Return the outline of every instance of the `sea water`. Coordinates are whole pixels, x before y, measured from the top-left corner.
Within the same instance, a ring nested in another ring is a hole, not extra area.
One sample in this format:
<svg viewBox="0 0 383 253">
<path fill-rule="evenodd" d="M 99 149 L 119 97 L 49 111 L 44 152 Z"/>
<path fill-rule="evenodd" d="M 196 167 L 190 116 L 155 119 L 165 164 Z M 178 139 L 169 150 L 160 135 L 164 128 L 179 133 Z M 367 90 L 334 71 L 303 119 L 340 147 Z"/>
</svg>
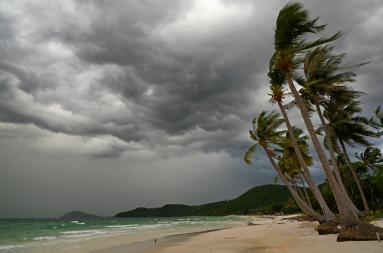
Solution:
<svg viewBox="0 0 383 253">
<path fill-rule="evenodd" d="M 210 216 L 206 217 L 182 217 L 160 218 L 106 218 L 79 220 L 45 219 L 0 219 L 0 253 L 11 252 L 17 252 L 23 248 L 45 244 L 79 241 L 97 237 L 114 235 L 124 233 L 139 233 L 140 231 L 161 230 L 167 230 L 171 229 L 176 230 L 180 228 L 194 228 L 202 231 L 204 230 L 231 227 L 244 223 L 247 218 L 239 216 L 231 216 L 215 217 Z"/>
</svg>

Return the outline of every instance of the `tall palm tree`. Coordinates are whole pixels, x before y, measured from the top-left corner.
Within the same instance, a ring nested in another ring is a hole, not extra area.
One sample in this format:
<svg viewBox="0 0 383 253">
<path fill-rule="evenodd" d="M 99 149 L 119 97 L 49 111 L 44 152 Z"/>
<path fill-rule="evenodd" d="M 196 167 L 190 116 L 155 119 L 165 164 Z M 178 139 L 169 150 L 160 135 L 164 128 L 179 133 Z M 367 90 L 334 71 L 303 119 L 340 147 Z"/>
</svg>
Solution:
<svg viewBox="0 0 383 253">
<path fill-rule="evenodd" d="M 371 145 L 367 138 L 368 137 L 376 137 L 376 133 L 368 129 L 366 123 L 368 119 L 358 116 L 353 115 L 361 112 L 360 102 L 352 99 L 358 95 L 351 96 L 344 92 L 333 92 L 330 100 L 323 103 L 325 108 L 324 115 L 328 120 L 328 126 L 336 139 L 339 143 L 341 148 L 341 153 L 345 158 L 352 175 L 356 183 L 359 192 L 362 198 L 363 204 L 366 212 L 369 212 L 368 204 L 361 183 L 349 157 L 345 144 L 346 143 L 353 147 L 356 144 L 367 146 Z"/>
<path fill-rule="evenodd" d="M 347 98 L 347 95 L 353 97 L 360 93 L 356 92 L 350 91 L 344 86 L 344 83 L 354 81 L 355 74 L 352 72 L 339 72 L 340 66 L 346 54 L 332 55 L 332 47 L 326 46 L 322 47 L 320 46 L 306 53 L 304 60 L 304 72 L 305 78 L 300 78 L 299 82 L 302 86 L 300 92 L 303 98 L 315 106 L 317 112 L 325 133 L 325 145 L 329 151 L 332 166 L 337 180 L 341 190 L 345 192 L 347 198 L 356 213 L 361 214 L 351 200 L 348 195 L 339 171 L 336 160 L 334 146 L 337 147 L 337 145 L 333 145 L 331 138 L 331 134 L 323 115 L 321 107 L 322 103 L 327 99 L 330 93 L 337 94 L 341 94 Z M 363 201 L 364 205 L 367 212 L 368 212 L 368 206 L 366 201 Z M 360 194 L 364 195 L 363 190 Z"/>
<path fill-rule="evenodd" d="M 322 38 L 308 42 L 303 37 L 308 34 L 316 34 L 324 29 L 326 25 L 317 25 L 318 18 L 310 19 L 308 12 L 304 9 L 302 5 L 298 3 L 289 3 L 280 11 L 277 19 L 275 31 L 274 42 L 275 52 L 273 56 L 275 63 L 275 68 L 285 75 L 287 83 L 293 95 L 309 134 L 315 149 L 318 155 L 327 179 L 334 195 L 340 215 L 340 222 L 346 225 L 359 224 L 359 219 L 356 213 L 350 209 L 351 205 L 347 198 L 346 193 L 342 191 L 333 173 L 324 151 L 320 143 L 303 100 L 293 83 L 293 78 L 296 74 L 295 72 L 301 61 L 299 55 L 310 49 L 334 40 L 340 37 L 340 32 L 328 38 Z"/>
<path fill-rule="evenodd" d="M 270 162 L 280 178 L 286 186 L 290 192 L 293 198 L 304 213 L 314 218 L 320 222 L 324 222 L 324 217 L 316 212 L 301 198 L 296 190 L 292 186 L 289 181 L 283 173 L 274 159 L 276 155 L 275 147 L 283 142 L 284 135 L 286 134 L 286 130 L 279 130 L 279 127 L 283 124 L 284 120 L 280 118 L 280 114 L 273 111 L 269 113 L 262 111 L 258 117 L 253 119 L 252 126 L 253 124 L 253 130 L 250 131 L 250 138 L 256 142 L 247 151 L 244 156 L 245 163 L 251 164 L 250 156 L 255 152 L 257 145 L 263 148 Z"/>
<path fill-rule="evenodd" d="M 283 86 L 285 79 L 284 75 L 277 70 L 272 67 L 274 63 L 271 59 L 270 63 L 268 76 L 271 84 L 270 88 L 271 92 L 269 95 L 271 95 L 270 102 L 277 104 L 283 116 L 285 123 L 287 127 L 292 146 L 296 155 L 297 160 L 299 164 L 299 168 L 302 170 L 302 174 L 311 190 L 321 209 L 326 221 L 334 220 L 335 216 L 325 201 L 315 181 L 312 176 L 308 166 L 307 162 L 302 154 L 292 126 L 288 117 L 287 113 L 283 104 L 283 100 L 286 96 L 286 92 Z"/>
</svg>

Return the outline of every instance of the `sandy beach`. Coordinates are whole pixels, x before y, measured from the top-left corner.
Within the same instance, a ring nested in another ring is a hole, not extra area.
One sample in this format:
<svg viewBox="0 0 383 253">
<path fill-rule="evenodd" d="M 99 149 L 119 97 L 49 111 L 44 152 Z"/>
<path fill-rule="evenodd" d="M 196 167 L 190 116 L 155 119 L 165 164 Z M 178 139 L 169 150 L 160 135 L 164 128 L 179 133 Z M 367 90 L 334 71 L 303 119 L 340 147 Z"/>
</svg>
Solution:
<svg viewBox="0 0 383 253">
<path fill-rule="evenodd" d="M 53 245 L 49 247 L 39 248 L 34 252 L 79 253 L 188 253 L 202 252 L 211 253 L 215 252 L 224 253 L 304 253 L 308 252 L 317 253 L 333 252 L 342 253 L 383 253 L 383 242 L 372 241 L 354 242 L 336 242 L 336 235 L 318 235 L 314 228 L 318 225 L 314 222 L 284 219 L 291 216 L 264 216 L 262 217 L 253 217 L 253 225 L 248 227 L 245 223 L 241 226 L 232 228 L 210 231 L 201 231 L 187 232 L 177 231 L 177 234 L 168 233 L 164 234 L 154 234 L 150 232 L 146 234 L 141 234 L 138 238 L 131 234 L 100 238 L 96 238 L 71 245 Z M 383 220 L 373 222 L 377 225 L 383 226 Z"/>
<path fill-rule="evenodd" d="M 336 242 L 336 235 L 325 235 L 319 236 L 315 230 L 316 224 L 313 222 L 300 222 L 296 221 L 282 220 L 282 216 L 272 219 L 258 220 L 258 225 L 234 228 L 198 235 L 187 240 L 167 247 L 162 247 L 139 252 L 144 253 L 177 253 L 181 252 L 186 253 L 199 252 L 242 253 L 249 252 L 264 253 L 304 253 L 308 252 L 317 253 L 331 252 L 344 253 L 379 253 L 383 252 L 383 242 L 372 241 L 366 242 Z M 379 225 L 383 225 L 380 220 Z M 109 251 L 103 251 L 103 253 L 107 253 Z"/>
<path fill-rule="evenodd" d="M 304 253 L 308 252 L 319 253 L 326 253 L 330 252 L 343 253 L 383 253 L 383 242 L 373 241 L 351 242 L 336 242 L 336 235 L 318 235 L 315 229 L 318 223 L 307 221 L 298 221 L 290 218 L 293 216 L 251 216 L 253 226 L 248 226 L 245 222 L 236 227 L 221 229 L 216 229 L 207 231 L 201 227 L 198 228 L 169 231 L 148 231 L 144 233 L 136 234 L 132 233 L 103 237 L 89 239 L 72 243 L 45 245 L 38 246 L 33 248 L 16 250 L 11 252 L 43 253 L 47 252 L 64 253 L 132 253 L 189 253 L 202 252 L 211 253 L 215 252 L 224 253 Z M 383 226 L 383 220 L 379 220 L 372 222 L 376 225 Z"/>
</svg>

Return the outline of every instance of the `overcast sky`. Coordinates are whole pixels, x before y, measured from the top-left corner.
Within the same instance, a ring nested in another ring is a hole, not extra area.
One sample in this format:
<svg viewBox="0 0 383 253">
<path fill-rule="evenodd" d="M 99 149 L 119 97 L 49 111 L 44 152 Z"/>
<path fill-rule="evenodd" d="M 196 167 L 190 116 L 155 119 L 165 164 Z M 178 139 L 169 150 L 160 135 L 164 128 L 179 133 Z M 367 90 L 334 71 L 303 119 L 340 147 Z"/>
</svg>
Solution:
<svg viewBox="0 0 383 253">
<path fill-rule="evenodd" d="M 288 1 L 224 0 L 119 0 L 112 1 L 68 0 L 12 1 L 0 0 L 0 217 L 56 217 L 68 211 L 79 210 L 104 215 L 110 215 L 139 206 L 160 206 L 166 203 L 196 204 L 233 198 L 253 186 L 273 182 L 274 173 L 261 150 L 255 157 L 253 168 L 243 164 L 242 155 L 251 143 L 248 139 L 251 119 L 262 110 L 272 108 L 267 97 L 266 65 L 273 50 L 272 40 L 275 20 L 279 10 Z M 329 24 L 326 34 L 342 30 L 345 35 L 335 44 L 338 52 L 347 52 L 346 64 L 371 60 L 371 64 L 357 70 L 358 80 L 354 87 L 367 93 L 363 101 L 366 112 L 382 103 L 383 65 L 383 0 L 335 0 L 317 1 L 302 1 L 314 16 L 321 16 L 320 22 Z M 295 124 L 302 124 L 298 116 L 290 112 Z M 313 173 L 321 181 L 320 171 L 314 168 Z"/>
</svg>

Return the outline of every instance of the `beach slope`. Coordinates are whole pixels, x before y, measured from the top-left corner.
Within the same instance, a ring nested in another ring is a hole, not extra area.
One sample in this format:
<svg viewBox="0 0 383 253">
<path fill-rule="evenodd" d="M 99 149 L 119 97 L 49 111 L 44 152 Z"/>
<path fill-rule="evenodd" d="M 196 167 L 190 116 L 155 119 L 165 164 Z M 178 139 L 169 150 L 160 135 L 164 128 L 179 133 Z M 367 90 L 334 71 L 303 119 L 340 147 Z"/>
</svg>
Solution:
<svg viewBox="0 0 383 253">
<path fill-rule="evenodd" d="M 315 222 L 287 220 L 282 217 L 259 217 L 254 219 L 254 225 L 233 228 L 195 235 L 185 240 L 175 240 L 173 243 L 168 240 L 161 241 L 161 238 L 155 245 L 153 241 L 149 247 L 142 247 L 137 251 L 130 247 L 111 248 L 98 251 L 96 253 L 117 253 L 121 252 L 160 253 L 193 253 L 197 252 L 204 253 L 216 252 L 225 253 L 243 253 L 247 252 L 258 253 L 326 253 L 330 252 L 345 253 L 383 253 L 383 242 L 372 241 L 352 242 L 336 242 L 336 235 L 318 235 L 315 230 L 316 224 Z M 382 221 L 376 223 L 382 227 Z"/>
</svg>

